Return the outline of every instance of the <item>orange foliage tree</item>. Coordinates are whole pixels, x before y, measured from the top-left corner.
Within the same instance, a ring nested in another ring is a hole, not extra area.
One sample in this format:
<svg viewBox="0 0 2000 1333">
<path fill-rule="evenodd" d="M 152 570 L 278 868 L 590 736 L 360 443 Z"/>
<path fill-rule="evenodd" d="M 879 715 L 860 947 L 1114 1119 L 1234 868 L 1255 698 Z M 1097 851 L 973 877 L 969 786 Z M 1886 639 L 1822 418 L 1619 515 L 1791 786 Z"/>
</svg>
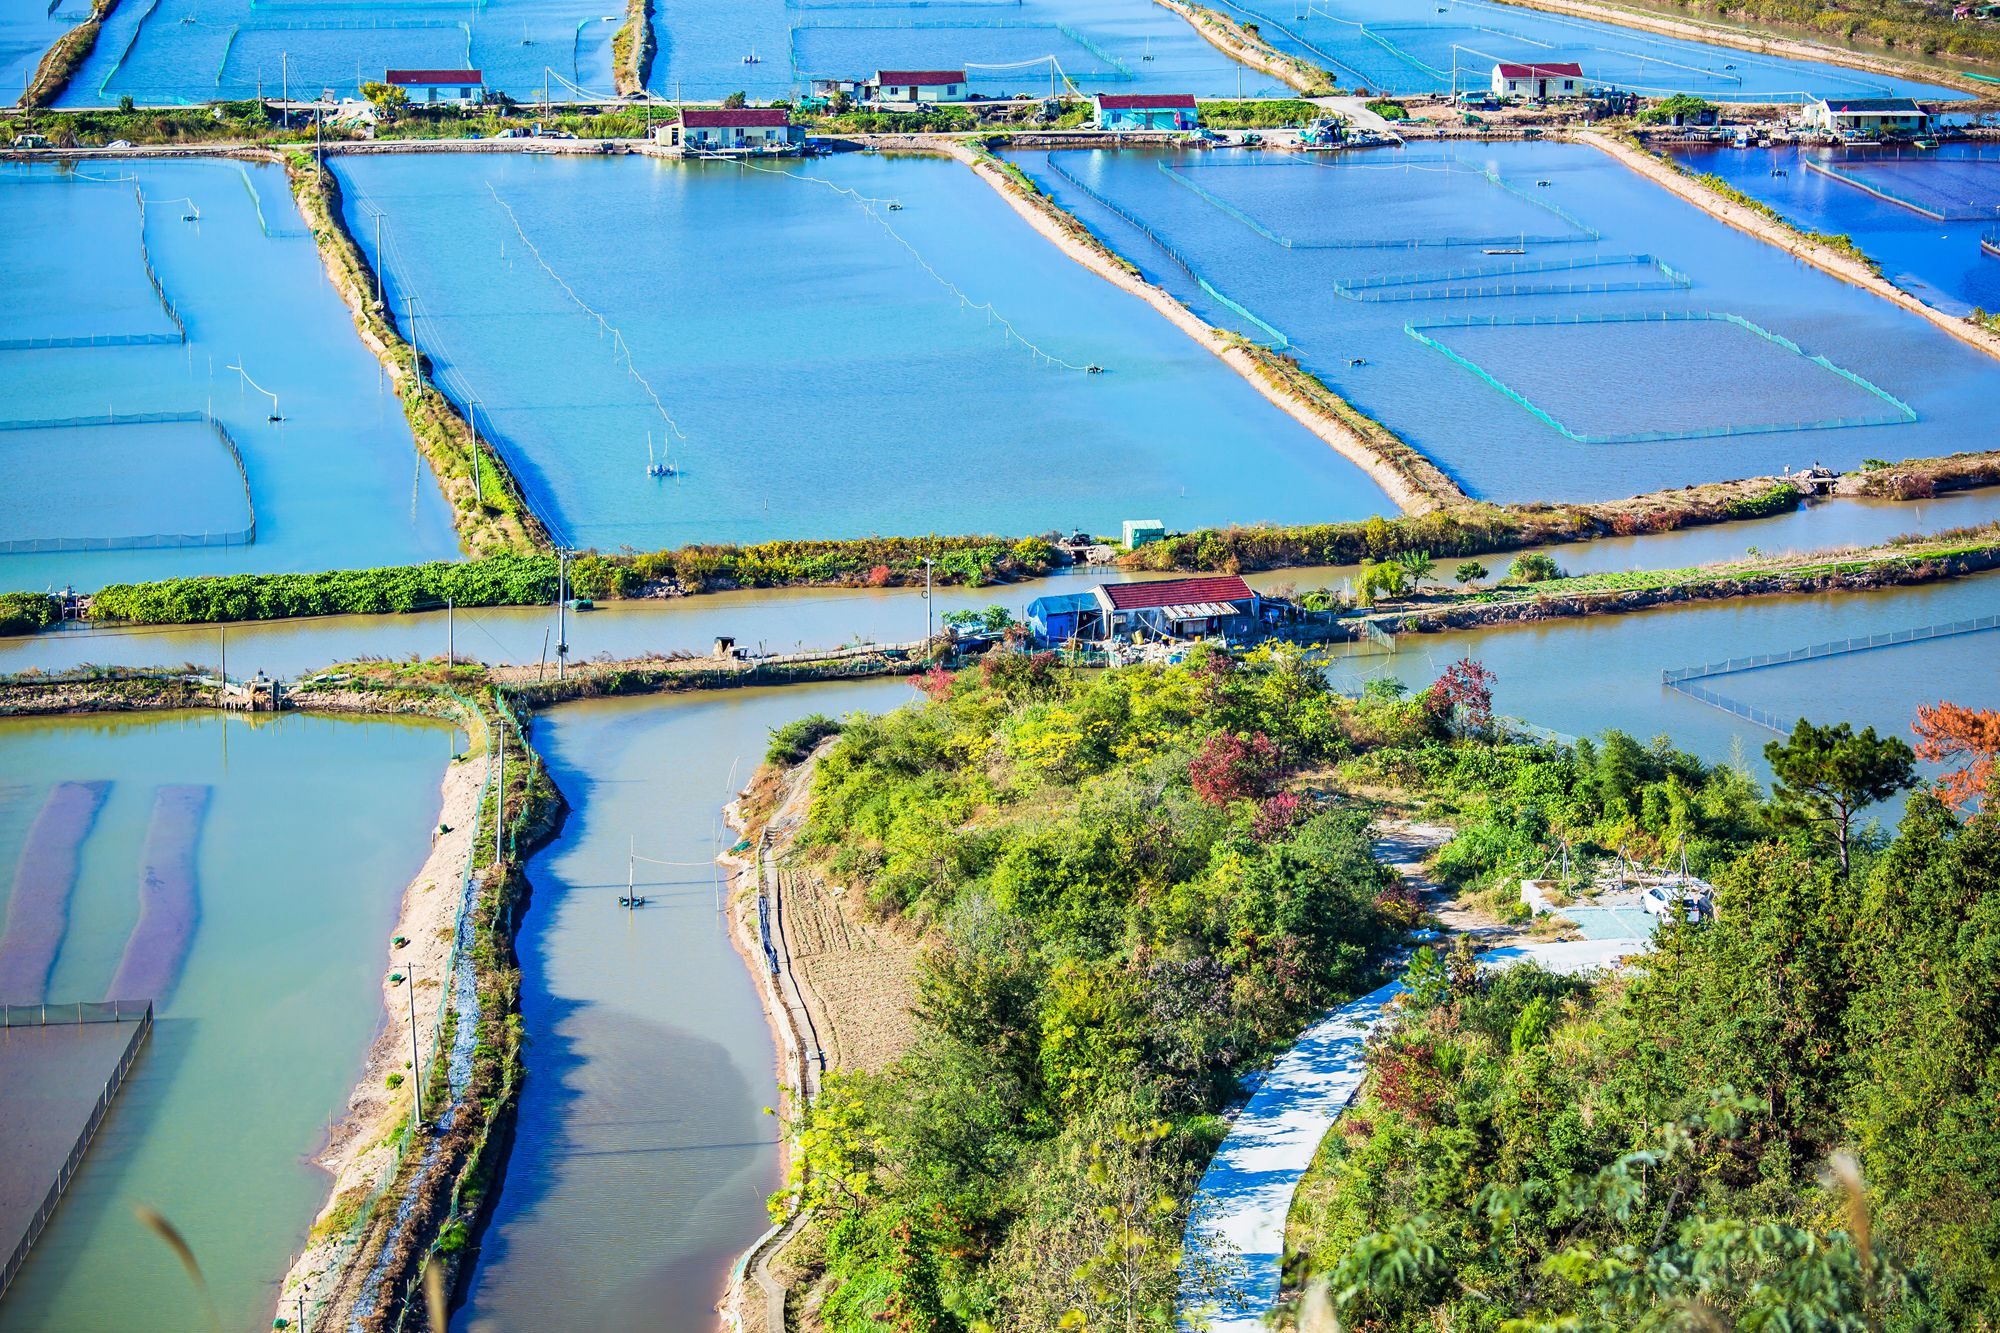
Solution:
<svg viewBox="0 0 2000 1333">
<path fill-rule="evenodd" d="M 1914 753 L 1922 760 L 1938 763 L 1970 761 L 1941 777 L 1939 795 L 1952 809 L 1963 810 L 1975 802 L 1989 802 L 2000 763 L 2000 710 L 1968 708 L 1948 701 L 1933 705 L 1919 705 L 1913 729 L 1920 740 Z"/>
</svg>

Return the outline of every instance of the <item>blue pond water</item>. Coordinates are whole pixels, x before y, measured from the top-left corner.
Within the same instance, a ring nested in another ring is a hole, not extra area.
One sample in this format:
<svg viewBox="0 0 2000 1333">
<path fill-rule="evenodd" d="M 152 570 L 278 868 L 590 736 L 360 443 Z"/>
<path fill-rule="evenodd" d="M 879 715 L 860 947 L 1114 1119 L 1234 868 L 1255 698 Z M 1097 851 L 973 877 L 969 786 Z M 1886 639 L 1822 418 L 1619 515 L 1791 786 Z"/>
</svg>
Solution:
<svg viewBox="0 0 2000 1333">
<path fill-rule="evenodd" d="M 197 573 L 338 568 L 449 557 L 457 551 L 445 507 L 374 358 L 360 343 L 276 168 L 222 161 L 96 162 L 74 171 L 13 167 L 0 171 L 0 286 L 10 297 L 0 361 L 0 446 L 11 485 L 0 491 L 0 542 L 118 539 L 126 549 L 0 553 L 0 588 L 34 588 Z M 243 529 L 251 502 L 258 518 L 254 545 L 189 546 Z M 128 549 L 163 536 L 178 542 L 163 549 Z"/>
<path fill-rule="evenodd" d="M 325 89 L 351 97 L 390 67 L 479 68 L 489 85 L 522 99 L 612 96 L 611 36 L 624 17 L 624 5 L 571 0 L 474 0 L 469 4 L 419 0 L 388 5 L 365 0 L 135 0 L 118 8 L 63 100 L 68 105 L 102 105 L 126 95 L 148 105 L 267 95 L 315 96 Z M 1064 73 L 1085 89 L 1236 91 L 1278 91 L 1270 77 L 1241 70 L 1170 11 L 1147 0 L 1086 0 L 1061 6 L 1047 0 L 880 4 L 795 0 L 760 0 L 721 8 L 667 1 L 655 5 L 656 58 L 650 79 L 657 94 L 713 99 L 741 89 L 759 100 L 797 94 L 813 73 L 863 78 L 877 69 L 970 65 L 974 91 L 987 95 L 1047 88 L 1051 55 Z M 0 22 L 0 44 L 18 25 L 23 50 L 47 26 L 22 17 L 15 26 Z"/>
<path fill-rule="evenodd" d="M 1415 6 L 1404 0 L 1220 0 L 1220 8 L 1254 22 L 1273 45 L 1331 69 L 1343 85 L 1405 94 L 1487 89 L 1495 62 L 1576 62 L 1589 82 L 1654 96 L 1684 91 L 1720 101 L 1804 101 L 1805 97 L 1897 95 L 1960 98 L 1954 90 L 1822 63 L 1756 55 L 1722 46 L 1653 35 L 1607 23 L 1532 11 L 1486 0 L 1435 0 Z"/>
<path fill-rule="evenodd" d="M 1986 144 L 1944 144 L 1936 150 L 1773 147 L 1768 149 L 1681 148 L 1676 151 L 1691 169 L 1715 174 L 1780 211 L 1785 217 L 1808 230 L 1847 235 L 1881 266 L 1888 279 L 1947 313 L 1963 315 L 1975 306 L 2000 310 L 2000 258 L 1980 250 L 1981 236 L 2000 230 L 2000 150 Z"/>
<path fill-rule="evenodd" d="M 1914 316 L 1813 270 L 1701 213 L 1588 145 L 1520 143 L 1365 152 L 1327 162 L 1227 151 L 1195 157 L 1089 151 L 1016 157 L 1055 197 L 1213 322 L 1290 350 L 1341 393 L 1434 458 L 1476 495 L 1498 501 L 1607 498 L 1823 461 L 1834 466 L 1949 453 L 1989 434 L 2000 366 Z"/>
<path fill-rule="evenodd" d="M 449 391 L 497 435 L 536 506 L 575 542 L 602 548 L 877 533 L 1044 530 L 1069 523 L 1110 531 L 1125 517 L 1158 517 L 1180 527 L 1209 520 L 1359 517 L 1391 507 L 1375 485 L 1147 306 L 1078 267 L 1026 226 L 993 191 L 957 163 L 854 155 L 810 164 L 792 175 L 722 163 L 481 155 L 444 158 L 357 157 L 340 163 L 355 235 L 373 245 L 372 207 L 383 209 L 388 280 L 398 309 L 413 297 L 417 336 Z M 681 476 L 655 479 L 646 468 L 664 445 Z"/>
<path fill-rule="evenodd" d="M 0 7 L 0 88 L 9 102 L 26 89 L 45 51 L 77 23 L 87 17 L 90 7 L 87 0 L 64 0 L 53 4 L 46 0 L 6 0 Z"/>
</svg>

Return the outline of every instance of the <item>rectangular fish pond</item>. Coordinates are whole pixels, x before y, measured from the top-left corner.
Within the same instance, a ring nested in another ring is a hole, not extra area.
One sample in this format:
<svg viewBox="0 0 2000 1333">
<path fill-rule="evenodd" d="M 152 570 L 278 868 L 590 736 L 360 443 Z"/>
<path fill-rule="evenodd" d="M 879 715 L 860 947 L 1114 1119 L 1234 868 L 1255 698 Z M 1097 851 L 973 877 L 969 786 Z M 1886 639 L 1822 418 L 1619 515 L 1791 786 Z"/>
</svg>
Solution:
<svg viewBox="0 0 2000 1333">
<path fill-rule="evenodd" d="M 1602 21 L 1541 12 L 1491 0 L 1428 0 L 1416 6 L 1396 0 L 1219 0 L 1218 8 L 1240 21 L 1252 22 L 1273 46 L 1330 69 L 1343 87 L 1404 94 L 1482 91 L 1489 87 L 1492 67 L 1498 62 L 1576 63 L 1588 87 L 1608 86 L 1650 97 L 1686 93 L 1725 102 L 1803 102 L 1809 97 L 1907 96 L 1955 100 L 1967 95 L 1948 88 L 1820 62 L 1753 53 L 1719 45 L 1653 34 Z"/>
<path fill-rule="evenodd" d="M 1812 269 L 1674 197 L 1607 154 L 1585 144 L 1502 143 L 1353 152 L 1328 160 L 1230 149 L 1195 155 L 1142 151 L 1020 152 L 1011 159 L 1114 246 L 1213 323 L 1290 352 L 1347 399 L 1434 459 L 1476 497 L 1501 502 L 1608 499 L 1709 480 L 1954 453 L 1990 435 L 2000 364 L 1905 310 Z"/>
<path fill-rule="evenodd" d="M 392 68 L 480 69 L 487 86 L 521 100 L 613 99 L 612 37 L 625 20 L 625 7 L 568 0 L 418 0 L 390 5 L 368 0 L 128 0 L 117 7 L 60 103 L 101 107 L 128 95 L 145 106 L 260 97 L 360 96 L 361 86 Z M 1043 91 L 1053 76 L 1086 91 L 1202 91 L 1283 92 L 1269 76 L 1243 69 L 1200 37 L 1177 15 L 1146 0 L 1086 0 L 1066 6 L 1047 0 L 904 0 L 757 0 L 723 8 L 661 4 L 652 7 L 657 49 L 649 80 L 656 95 L 714 100 L 738 90 L 759 101 L 800 96 L 817 75 L 863 80 L 879 69 L 964 68 L 981 96 Z M 23 20 L 13 43 L 22 48 L 56 24 Z"/>
<path fill-rule="evenodd" d="M 338 161 L 350 229 L 371 250 L 380 210 L 390 299 L 415 311 L 415 335 L 446 390 L 499 446 L 550 527 L 579 546 L 659 548 L 691 542 L 942 532 L 1116 531 L 1123 518 L 1160 518 L 1173 528 L 1219 521 L 1357 518 L 1394 509 L 1377 485 L 1147 305 L 1086 271 L 1036 234 L 996 192 L 955 161 L 854 155 L 795 165 L 486 154 L 352 157 Z"/>
<path fill-rule="evenodd" d="M 0 346 L 0 463 L 11 483 L 0 496 L 0 588 L 20 589 L 219 572 L 321 569 L 447 558 L 458 550 L 447 511 L 376 359 L 357 339 L 349 312 L 330 284 L 279 167 L 234 161 L 95 160 L 72 166 L 0 166 L 0 286 L 8 290 L 8 316 Z"/>
<path fill-rule="evenodd" d="M 202 1328 L 200 1303 L 171 1252 L 133 1217 L 135 1204 L 157 1208 L 183 1233 L 202 1265 L 225 1328 L 257 1328 L 274 1307 L 277 1284 L 323 1203 L 329 1179 L 308 1163 L 347 1096 L 382 1017 L 380 984 L 402 890 L 425 857 L 453 733 L 436 722 L 182 713 L 6 720 L 0 728 L 0 998 L 10 1002 L 154 999 L 157 1024 L 69 1190 L 0 1307 L 0 1330 Z"/>
<path fill-rule="evenodd" d="M 1963 317 L 1973 309 L 2000 310 L 2000 147 L 1992 143 L 1945 143 L 1929 151 L 1911 147 L 1847 148 L 1781 146 L 1744 149 L 1680 146 L 1670 150 L 1690 170 L 1714 175 L 1768 205 L 1805 230 L 1845 236 L 1880 265 L 1886 278 L 1944 312 Z"/>
</svg>

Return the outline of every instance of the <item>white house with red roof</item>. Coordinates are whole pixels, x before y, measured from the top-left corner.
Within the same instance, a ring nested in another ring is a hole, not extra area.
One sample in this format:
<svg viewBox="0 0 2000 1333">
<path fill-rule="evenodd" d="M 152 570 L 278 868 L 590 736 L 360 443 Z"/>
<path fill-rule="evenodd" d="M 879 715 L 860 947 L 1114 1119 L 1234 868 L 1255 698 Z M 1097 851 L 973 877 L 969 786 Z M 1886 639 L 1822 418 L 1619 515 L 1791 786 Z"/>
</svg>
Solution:
<svg viewBox="0 0 2000 1333">
<path fill-rule="evenodd" d="M 1510 97 L 1540 100 L 1581 96 L 1584 88 L 1584 77 L 1579 65 L 1572 62 L 1522 63 L 1500 62 L 1494 65 L 1491 77 L 1491 92 L 1498 97 Z"/>
<path fill-rule="evenodd" d="M 967 78 L 963 69 L 939 70 L 879 70 L 862 86 L 864 100 L 882 103 L 943 103 L 965 101 L 969 90 Z"/>
<path fill-rule="evenodd" d="M 655 131 L 655 141 L 684 152 L 737 154 L 750 153 L 784 153 L 794 151 L 802 142 L 801 130 L 791 124 L 787 110 L 776 107 L 742 107 L 738 108 L 682 108 L 678 121 Z"/>
<path fill-rule="evenodd" d="M 477 69 L 390 69 L 385 72 L 384 82 L 403 91 L 412 105 L 425 105 L 446 103 L 472 105 L 483 103 L 485 89 L 482 72 Z"/>
<path fill-rule="evenodd" d="M 1113 94 L 1097 93 L 1093 97 L 1095 127 L 1100 130 L 1117 132 L 1132 131 L 1186 132 L 1198 128 L 1196 100 L 1191 94 Z"/>
</svg>

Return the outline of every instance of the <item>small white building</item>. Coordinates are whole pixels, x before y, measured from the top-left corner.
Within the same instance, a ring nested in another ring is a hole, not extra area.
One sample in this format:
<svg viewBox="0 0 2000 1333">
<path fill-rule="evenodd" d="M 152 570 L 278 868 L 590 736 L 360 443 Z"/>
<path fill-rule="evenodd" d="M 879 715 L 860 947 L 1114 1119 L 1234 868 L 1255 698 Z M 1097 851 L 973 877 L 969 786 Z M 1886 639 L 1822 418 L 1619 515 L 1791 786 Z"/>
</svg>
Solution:
<svg viewBox="0 0 2000 1333">
<path fill-rule="evenodd" d="M 1490 89 L 1495 97 L 1541 100 L 1580 96 L 1583 90 L 1583 75 L 1579 65 L 1572 62 L 1558 62 L 1534 64 L 1499 62 L 1492 69 Z"/>
<path fill-rule="evenodd" d="M 879 70 L 863 86 L 864 100 L 881 103 L 941 103 L 965 101 L 969 90 L 964 70 Z"/>
<path fill-rule="evenodd" d="M 402 89 L 411 105 L 425 105 L 445 103 L 476 105 L 483 103 L 484 91 L 482 71 L 476 69 L 391 69 L 386 71 L 385 81 L 389 86 Z"/>
<path fill-rule="evenodd" d="M 1933 117 L 1912 98 L 1835 98 L 1809 101 L 1802 117 L 1807 127 L 1844 139 L 1878 140 L 1883 138 L 1916 136 L 1929 132 L 1933 126 Z"/>
<path fill-rule="evenodd" d="M 803 141 L 799 128 L 792 125 L 784 107 L 746 108 L 683 108 L 677 122 L 655 131 L 655 141 L 685 151 L 706 152 L 786 152 Z"/>
</svg>

